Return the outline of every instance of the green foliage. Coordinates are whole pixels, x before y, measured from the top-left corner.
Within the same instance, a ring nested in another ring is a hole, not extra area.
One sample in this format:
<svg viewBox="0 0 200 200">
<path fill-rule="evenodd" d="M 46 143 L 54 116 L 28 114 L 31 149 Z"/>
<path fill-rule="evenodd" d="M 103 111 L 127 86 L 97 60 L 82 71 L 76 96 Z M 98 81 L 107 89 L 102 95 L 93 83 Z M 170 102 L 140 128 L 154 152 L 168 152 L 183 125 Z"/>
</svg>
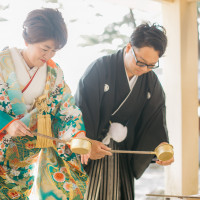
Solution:
<svg viewBox="0 0 200 200">
<path fill-rule="evenodd" d="M 48 4 L 46 5 L 51 4 L 55 4 L 56 6 L 55 7 L 59 9 L 62 9 L 63 7 L 63 5 L 62 0 L 41 0 L 44 1 L 46 3 Z"/>
<path fill-rule="evenodd" d="M 113 24 L 108 24 L 104 29 L 103 33 L 100 35 L 83 35 L 79 36 L 83 39 L 84 42 L 79 44 L 79 46 L 84 47 L 88 46 L 92 46 L 100 44 L 105 44 L 105 46 L 111 45 L 115 39 L 119 39 L 123 42 L 120 42 L 122 43 L 117 45 L 117 49 L 122 48 L 125 46 L 129 39 L 129 36 L 120 32 L 120 28 L 125 24 L 130 27 L 134 29 L 136 25 L 135 26 L 135 21 L 133 13 L 131 9 L 130 9 L 128 14 L 123 17 L 121 21 L 112 23 Z M 106 48 L 100 51 L 108 54 L 112 53 L 116 51 L 116 49 Z M 95 15 L 98 16 L 102 16 L 99 13 Z"/>
<path fill-rule="evenodd" d="M 45 0 L 45 2 L 50 3 L 58 3 L 58 0 Z"/>
<path fill-rule="evenodd" d="M 0 22 L 3 21 L 8 21 L 6 18 L 0 17 Z"/>
<path fill-rule="evenodd" d="M 0 10 L 5 10 L 9 8 L 9 4 L 5 5 L 1 5 L 0 3 Z"/>
<path fill-rule="evenodd" d="M 0 4 L 0 11 L 5 10 L 9 8 L 9 4 L 3 5 L 4 4 Z M 0 22 L 3 21 L 9 21 L 7 19 L 1 16 L 0 17 Z"/>
</svg>

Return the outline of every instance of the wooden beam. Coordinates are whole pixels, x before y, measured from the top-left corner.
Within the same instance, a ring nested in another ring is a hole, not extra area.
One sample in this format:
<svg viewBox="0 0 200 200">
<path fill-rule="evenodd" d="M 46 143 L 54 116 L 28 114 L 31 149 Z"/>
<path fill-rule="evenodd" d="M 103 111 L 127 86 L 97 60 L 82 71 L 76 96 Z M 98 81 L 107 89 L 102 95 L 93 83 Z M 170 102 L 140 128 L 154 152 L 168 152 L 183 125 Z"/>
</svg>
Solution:
<svg viewBox="0 0 200 200">
<path fill-rule="evenodd" d="M 153 1 L 165 2 L 169 2 L 173 3 L 175 1 L 173 0 L 155 0 Z"/>
<path fill-rule="evenodd" d="M 194 2 L 199 2 L 200 0 L 187 0 L 189 3 Z"/>
<path fill-rule="evenodd" d="M 157 197 L 168 197 L 169 198 L 174 197 L 182 199 L 188 198 L 187 199 L 189 198 L 192 199 L 200 199 L 200 195 L 169 195 L 155 194 L 146 194 L 146 196 Z"/>
</svg>

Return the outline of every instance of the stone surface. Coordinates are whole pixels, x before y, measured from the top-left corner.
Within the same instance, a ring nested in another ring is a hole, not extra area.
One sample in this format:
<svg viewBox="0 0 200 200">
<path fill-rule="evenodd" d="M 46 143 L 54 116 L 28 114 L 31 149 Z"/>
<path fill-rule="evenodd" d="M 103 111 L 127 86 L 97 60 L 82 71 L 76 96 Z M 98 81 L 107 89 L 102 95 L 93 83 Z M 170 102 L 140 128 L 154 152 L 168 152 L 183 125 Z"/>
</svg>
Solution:
<svg viewBox="0 0 200 200">
<path fill-rule="evenodd" d="M 135 181 L 135 200 L 164 200 L 164 197 L 147 197 L 146 194 L 164 194 L 165 181 L 164 177 L 165 179 L 164 167 L 156 164 L 150 164 L 150 165 L 144 173 L 141 178 Z M 200 169 L 199 171 L 199 181 L 200 179 Z M 200 184 L 199 186 L 199 194 L 200 192 Z"/>
</svg>

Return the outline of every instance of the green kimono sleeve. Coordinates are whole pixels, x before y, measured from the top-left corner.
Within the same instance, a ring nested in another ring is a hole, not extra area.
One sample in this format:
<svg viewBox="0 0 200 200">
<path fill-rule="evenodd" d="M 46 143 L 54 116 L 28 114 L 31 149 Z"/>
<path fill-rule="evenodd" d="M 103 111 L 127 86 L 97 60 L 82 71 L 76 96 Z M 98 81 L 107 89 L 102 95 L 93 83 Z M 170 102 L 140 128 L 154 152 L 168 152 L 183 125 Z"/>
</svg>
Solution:
<svg viewBox="0 0 200 200">
<path fill-rule="evenodd" d="M 12 117 L 6 113 L 0 110 L 0 133 L 5 129 L 8 124 L 10 124 L 11 121 L 13 121 L 13 117 Z"/>
</svg>

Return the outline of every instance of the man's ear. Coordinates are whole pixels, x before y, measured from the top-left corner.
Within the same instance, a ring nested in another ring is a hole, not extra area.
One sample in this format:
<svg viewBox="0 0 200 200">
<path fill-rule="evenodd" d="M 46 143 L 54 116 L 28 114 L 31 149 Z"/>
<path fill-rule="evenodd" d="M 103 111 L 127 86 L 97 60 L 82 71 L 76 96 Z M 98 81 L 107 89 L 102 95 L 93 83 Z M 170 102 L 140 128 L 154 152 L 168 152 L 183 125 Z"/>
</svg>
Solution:
<svg viewBox="0 0 200 200">
<path fill-rule="evenodd" d="M 126 46 L 125 51 L 127 54 L 129 51 L 132 47 L 130 43 L 129 42 Z"/>
<path fill-rule="evenodd" d="M 28 46 L 28 44 L 25 40 L 24 43 L 25 41 L 25 46 Z"/>
</svg>

